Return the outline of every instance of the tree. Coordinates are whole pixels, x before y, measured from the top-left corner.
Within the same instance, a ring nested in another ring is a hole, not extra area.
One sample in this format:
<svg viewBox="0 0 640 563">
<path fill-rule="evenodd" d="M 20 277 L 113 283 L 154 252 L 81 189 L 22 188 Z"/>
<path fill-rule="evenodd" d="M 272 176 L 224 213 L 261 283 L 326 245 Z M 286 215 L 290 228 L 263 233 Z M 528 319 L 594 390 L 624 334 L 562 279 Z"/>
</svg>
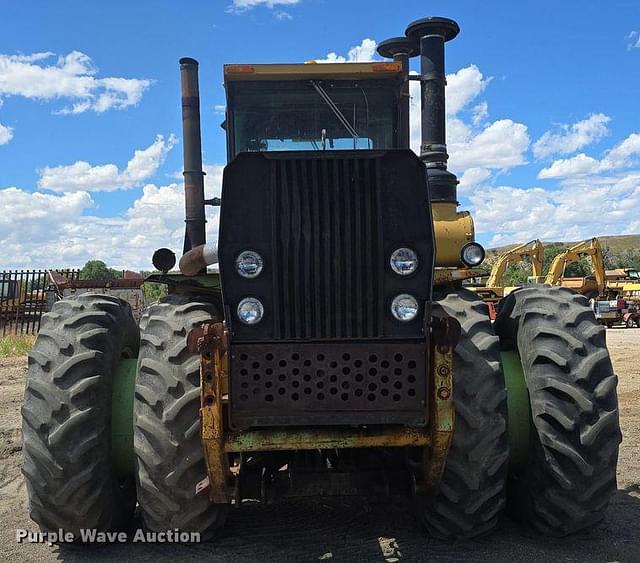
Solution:
<svg viewBox="0 0 640 563">
<path fill-rule="evenodd" d="M 167 285 L 159 283 L 146 282 L 142 286 L 144 298 L 144 303 L 146 307 L 156 302 L 161 298 L 166 296 L 168 294 Z"/>
<path fill-rule="evenodd" d="M 103 261 L 97 260 L 90 260 L 85 264 L 80 273 L 80 280 L 112 280 L 119 279 L 121 276 L 119 271 L 109 268 Z"/>
</svg>

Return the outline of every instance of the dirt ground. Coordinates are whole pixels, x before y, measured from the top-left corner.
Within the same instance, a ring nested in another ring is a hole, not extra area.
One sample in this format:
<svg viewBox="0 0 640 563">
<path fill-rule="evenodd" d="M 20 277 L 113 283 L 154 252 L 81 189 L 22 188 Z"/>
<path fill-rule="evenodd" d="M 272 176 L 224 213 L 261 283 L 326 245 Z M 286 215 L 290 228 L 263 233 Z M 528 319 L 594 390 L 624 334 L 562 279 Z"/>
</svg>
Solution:
<svg viewBox="0 0 640 563">
<path fill-rule="evenodd" d="M 25 488 L 21 473 L 20 405 L 22 398 L 26 368 L 26 358 L 0 359 L 0 553 L 6 561 L 70 561 L 92 559 L 115 561 L 134 560 L 174 561 L 179 559 L 226 561 L 309 561 L 313 560 L 364 561 L 472 560 L 491 561 L 569 560 L 574 561 L 640 561 L 640 329 L 612 329 L 606 334 L 618 377 L 621 423 L 624 436 L 618 469 L 618 490 L 608 510 L 606 521 L 595 530 L 563 540 L 543 538 L 526 534 L 515 522 L 505 519 L 496 533 L 482 540 L 453 544 L 447 544 L 429 539 L 410 515 L 406 503 L 399 501 L 374 503 L 358 500 L 281 504 L 264 507 L 250 506 L 232 512 L 224 536 L 215 543 L 186 546 L 163 544 L 121 544 L 85 548 L 16 543 L 16 528 L 34 530 L 38 528 L 29 520 Z"/>
</svg>

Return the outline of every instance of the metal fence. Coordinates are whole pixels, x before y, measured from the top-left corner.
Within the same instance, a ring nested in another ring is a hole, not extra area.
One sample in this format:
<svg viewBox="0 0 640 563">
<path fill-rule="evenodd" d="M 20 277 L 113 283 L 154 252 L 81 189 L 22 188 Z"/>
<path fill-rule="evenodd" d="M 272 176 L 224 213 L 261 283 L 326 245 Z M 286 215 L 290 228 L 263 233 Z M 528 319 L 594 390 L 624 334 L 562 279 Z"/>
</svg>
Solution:
<svg viewBox="0 0 640 563">
<path fill-rule="evenodd" d="M 55 287 L 49 274 L 49 270 L 11 270 L 0 272 L 0 335 L 5 336 L 9 334 L 34 334 L 38 332 L 42 315 L 56 299 L 55 292 Z M 69 280 L 78 280 L 80 271 L 76 269 L 64 269 L 56 271 Z"/>
</svg>

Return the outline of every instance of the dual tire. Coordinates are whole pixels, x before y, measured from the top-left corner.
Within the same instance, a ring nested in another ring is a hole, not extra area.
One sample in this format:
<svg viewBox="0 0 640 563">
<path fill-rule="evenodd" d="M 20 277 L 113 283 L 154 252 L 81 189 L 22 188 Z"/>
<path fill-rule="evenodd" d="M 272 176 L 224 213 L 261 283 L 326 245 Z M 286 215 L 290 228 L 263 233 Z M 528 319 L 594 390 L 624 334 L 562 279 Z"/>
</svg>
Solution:
<svg viewBox="0 0 640 563">
<path fill-rule="evenodd" d="M 487 306 L 472 293 L 462 290 L 445 296 L 434 304 L 434 315 L 453 317 L 461 323 L 462 331 L 453 359 L 455 430 L 438 493 L 429 499 L 421 514 L 429 533 L 444 539 L 465 539 L 483 535 L 494 529 L 503 506 L 528 527 L 546 535 L 565 536 L 594 526 L 603 519 L 605 510 L 616 488 L 616 466 L 621 435 L 618 420 L 617 381 L 605 343 L 605 329 L 598 324 L 586 298 L 562 287 L 533 286 L 512 293 L 503 300 L 494 326 L 489 322 Z M 525 459 L 519 467 L 508 461 L 507 425 L 508 419 L 505 384 L 500 365 L 500 350 L 515 350 L 519 355 L 530 406 L 529 441 Z"/>
<path fill-rule="evenodd" d="M 86 295 L 60 302 L 43 319 L 41 331 L 30 357 L 23 412 L 24 468 L 32 518 L 45 530 L 63 529 L 77 533 L 81 528 L 124 529 L 131 519 L 137 497 L 145 528 L 158 531 L 175 528 L 200 533 L 203 540 L 212 536 L 224 523 L 227 507 L 211 504 L 206 496 L 195 496 L 195 485 L 207 475 L 199 435 L 199 358 L 186 349 L 186 334 L 202 322 L 219 316 L 214 304 L 189 296 L 172 295 L 148 309 L 141 322 L 141 342 L 128 304 L 106 296 Z M 615 488 L 615 469 L 620 438 L 615 379 L 604 340 L 604 328 L 598 325 L 586 299 L 564 288 L 532 287 L 513 292 L 503 302 L 493 330 L 486 305 L 470 292 L 460 291 L 443 296 L 434 306 L 434 315 L 455 317 L 462 326 L 462 337 L 454 353 L 454 400 L 457 423 L 438 493 L 418 501 L 420 517 L 431 534 L 443 539 L 465 539 L 492 532 L 509 497 L 514 513 L 541 533 L 563 536 L 598 523 Z M 134 403 L 134 447 L 136 458 L 136 482 L 120 479 L 111 464 L 111 390 L 117 361 L 139 354 Z M 531 405 L 530 442 L 526 471 L 508 476 L 508 456 L 506 391 L 500 363 L 501 345 L 519 351 Z"/>
</svg>

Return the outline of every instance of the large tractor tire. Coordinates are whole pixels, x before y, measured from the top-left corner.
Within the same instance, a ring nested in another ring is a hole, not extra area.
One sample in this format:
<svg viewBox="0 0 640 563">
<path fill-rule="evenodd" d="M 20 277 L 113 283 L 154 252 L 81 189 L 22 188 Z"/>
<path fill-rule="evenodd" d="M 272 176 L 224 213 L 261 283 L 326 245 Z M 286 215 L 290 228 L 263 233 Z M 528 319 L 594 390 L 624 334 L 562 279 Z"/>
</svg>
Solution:
<svg viewBox="0 0 640 563">
<path fill-rule="evenodd" d="M 510 495 L 515 512 L 524 522 L 539 532 L 555 536 L 564 536 L 590 527 L 602 520 L 605 509 L 616 487 L 616 465 L 621 438 L 616 391 L 617 381 L 605 343 L 605 329 L 598 324 L 586 298 L 566 288 L 537 286 L 516 291 L 505 298 L 495 325 L 496 330 L 505 346 L 518 351 L 529 396 L 531 415 L 528 454 L 519 473 L 513 474 L 510 483 Z"/>
<path fill-rule="evenodd" d="M 487 305 L 469 290 L 459 290 L 434 303 L 433 314 L 439 317 L 448 316 L 457 319 L 461 326 L 461 338 L 454 351 L 453 364 L 453 389 L 455 409 L 454 434 L 439 489 L 434 497 L 425 499 L 421 515 L 428 532 L 435 537 L 448 540 L 467 539 L 487 534 L 495 528 L 506 500 L 506 479 L 508 452 L 506 416 L 506 390 L 500 364 L 499 340 L 494 334 Z"/>
<path fill-rule="evenodd" d="M 185 532 L 199 532 L 202 539 L 207 539 L 224 524 L 228 506 L 211 504 L 206 493 L 195 496 L 196 484 L 207 476 L 200 434 L 199 412 L 200 404 L 200 356 L 187 351 L 187 334 L 200 323 L 219 317 L 217 307 L 197 297 L 184 295 L 170 295 L 148 309 L 141 321 L 141 341 L 134 401 L 134 445 L 137 472 L 138 500 L 144 525 L 148 530 L 159 531 L 177 528 Z"/>
<path fill-rule="evenodd" d="M 94 528 L 100 531 L 121 530 L 127 528 L 135 506 L 135 484 L 118 477 L 112 465 L 111 452 L 112 385 L 116 367 L 121 358 L 135 358 L 139 344 L 138 329 L 129 305 L 120 299 L 104 295 L 85 294 L 56 303 L 51 312 L 43 316 L 40 331 L 30 355 L 22 417 L 24 463 L 23 470 L 27 487 L 31 517 L 43 531 L 56 531 L 60 528 L 79 537 L 81 529 Z"/>
</svg>

